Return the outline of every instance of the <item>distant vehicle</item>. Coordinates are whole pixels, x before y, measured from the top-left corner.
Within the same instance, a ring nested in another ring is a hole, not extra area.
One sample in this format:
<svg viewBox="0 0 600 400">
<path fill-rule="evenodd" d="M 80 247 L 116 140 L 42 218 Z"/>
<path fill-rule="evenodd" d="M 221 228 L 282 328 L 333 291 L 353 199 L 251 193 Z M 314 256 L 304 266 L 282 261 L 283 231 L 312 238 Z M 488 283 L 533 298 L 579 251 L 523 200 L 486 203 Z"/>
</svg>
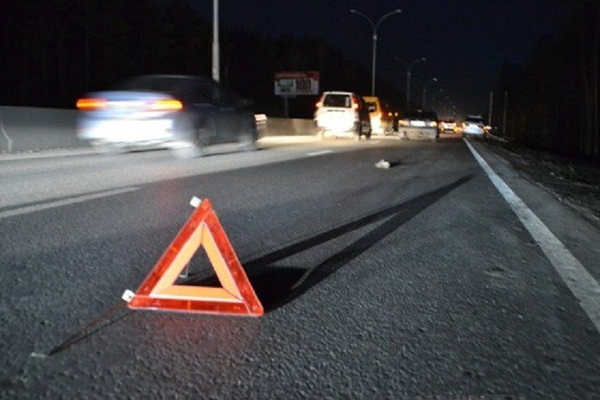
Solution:
<svg viewBox="0 0 600 400">
<path fill-rule="evenodd" d="M 471 136 L 480 137 L 486 138 L 487 132 L 485 128 L 485 123 L 482 117 L 478 115 L 469 115 L 465 120 L 462 125 L 462 133 L 463 137 L 467 137 Z"/>
<path fill-rule="evenodd" d="M 222 87 L 211 79 L 203 77 L 171 75 L 149 75 L 131 78 L 117 85 L 111 90 L 90 93 L 77 101 L 77 107 L 80 111 L 77 126 L 77 134 L 80 139 L 88 141 L 100 151 L 124 151 L 141 148 L 164 147 L 179 149 L 185 156 L 200 156 L 204 154 L 207 145 L 221 143 L 239 143 L 241 150 L 254 150 L 257 132 L 254 114 L 249 109 L 251 102 Z"/>
<path fill-rule="evenodd" d="M 456 121 L 453 119 L 443 119 L 440 124 L 440 130 L 445 132 L 446 131 L 450 131 L 454 132 L 457 126 Z"/>
<path fill-rule="evenodd" d="M 415 110 L 401 113 L 398 129 L 400 137 L 405 140 L 412 139 L 426 139 L 435 141 L 439 138 L 438 123 L 438 119 L 437 114 L 433 111 Z"/>
<path fill-rule="evenodd" d="M 367 139 L 371 139 L 371 123 L 368 108 L 363 98 L 357 94 L 350 92 L 332 91 L 330 92 L 324 92 L 317 104 L 314 118 L 319 131 L 320 138 L 335 137 L 349 137 L 358 140 L 363 136 Z"/>
<path fill-rule="evenodd" d="M 382 135 L 391 133 L 393 120 L 391 116 L 384 112 L 384 110 L 378 97 L 370 97 L 364 96 L 363 98 L 368 108 L 370 117 L 372 132 L 374 134 L 378 134 Z"/>
</svg>

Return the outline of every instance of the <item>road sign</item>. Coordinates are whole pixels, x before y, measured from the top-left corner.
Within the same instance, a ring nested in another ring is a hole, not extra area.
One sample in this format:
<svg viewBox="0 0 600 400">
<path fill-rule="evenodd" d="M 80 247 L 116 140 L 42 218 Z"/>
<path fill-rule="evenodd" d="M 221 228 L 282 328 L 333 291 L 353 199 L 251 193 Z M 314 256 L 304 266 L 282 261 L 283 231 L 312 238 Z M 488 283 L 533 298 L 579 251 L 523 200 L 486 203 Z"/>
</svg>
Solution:
<svg viewBox="0 0 600 400">
<path fill-rule="evenodd" d="M 319 95 L 319 85 L 320 75 L 319 71 L 284 71 L 282 72 L 276 72 L 274 78 L 275 95 L 285 96 L 308 95 Z"/>
</svg>

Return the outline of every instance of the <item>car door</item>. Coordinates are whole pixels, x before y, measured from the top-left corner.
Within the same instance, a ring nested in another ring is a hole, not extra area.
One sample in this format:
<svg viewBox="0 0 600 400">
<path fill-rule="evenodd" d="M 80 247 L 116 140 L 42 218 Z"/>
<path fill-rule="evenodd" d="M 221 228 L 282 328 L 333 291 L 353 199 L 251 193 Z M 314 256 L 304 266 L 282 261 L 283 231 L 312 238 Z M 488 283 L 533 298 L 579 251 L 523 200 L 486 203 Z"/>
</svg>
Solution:
<svg viewBox="0 0 600 400">
<path fill-rule="evenodd" d="M 217 136 L 216 141 L 219 143 L 223 143 L 234 142 L 238 140 L 239 130 L 238 112 L 235 106 L 234 100 L 225 89 L 215 83 L 214 89 L 215 93 L 215 104 L 217 108 L 217 125 Z"/>
<path fill-rule="evenodd" d="M 218 130 L 219 110 L 214 100 L 214 91 L 210 85 L 203 81 L 199 80 L 194 80 L 187 88 L 190 97 L 191 109 L 195 123 L 201 125 L 197 127 L 202 129 L 202 133 L 208 144 L 217 142 L 218 134 Z"/>
</svg>

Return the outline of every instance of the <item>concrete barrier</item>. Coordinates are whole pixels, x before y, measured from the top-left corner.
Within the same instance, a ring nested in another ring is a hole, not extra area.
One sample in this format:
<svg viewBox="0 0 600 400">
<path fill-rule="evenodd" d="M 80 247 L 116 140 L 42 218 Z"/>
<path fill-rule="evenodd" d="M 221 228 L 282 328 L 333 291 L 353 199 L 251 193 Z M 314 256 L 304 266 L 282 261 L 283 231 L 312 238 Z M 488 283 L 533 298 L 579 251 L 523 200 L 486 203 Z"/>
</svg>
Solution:
<svg viewBox="0 0 600 400">
<path fill-rule="evenodd" d="M 296 119 L 274 118 L 268 118 L 266 122 L 266 127 L 258 131 L 263 136 L 287 136 L 310 135 L 316 135 L 317 132 L 314 120 L 310 119 Z"/>
<path fill-rule="evenodd" d="M 34 151 L 56 149 L 83 148 L 90 147 L 87 142 L 78 140 L 76 136 L 76 121 L 77 111 L 73 110 L 21 107 L 0 106 L 0 152 L 13 152 Z M 316 134 L 314 121 L 310 119 L 300 119 L 268 118 L 261 114 L 257 121 L 260 137 L 285 136 L 307 136 Z"/>
<path fill-rule="evenodd" d="M 2 106 L 0 110 L 0 151 L 6 152 L 10 151 L 14 152 L 66 148 L 89 147 L 87 143 L 77 139 L 75 133 L 76 110 L 48 109 L 44 108 L 10 107 Z"/>
</svg>

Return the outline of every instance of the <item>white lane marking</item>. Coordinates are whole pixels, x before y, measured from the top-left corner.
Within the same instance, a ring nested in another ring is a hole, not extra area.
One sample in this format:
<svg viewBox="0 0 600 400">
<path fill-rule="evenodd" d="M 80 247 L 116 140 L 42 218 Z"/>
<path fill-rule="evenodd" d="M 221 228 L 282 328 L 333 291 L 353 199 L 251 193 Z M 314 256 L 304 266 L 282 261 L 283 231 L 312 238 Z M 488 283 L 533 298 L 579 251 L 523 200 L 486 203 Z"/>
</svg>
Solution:
<svg viewBox="0 0 600 400">
<path fill-rule="evenodd" d="M 600 286 L 596 280 L 548 228 L 527 206 L 494 171 L 489 165 L 478 153 L 466 139 L 465 142 L 475 158 L 523 224 L 527 229 L 561 277 L 571 291 L 579 301 L 582 307 L 600 332 Z"/>
<path fill-rule="evenodd" d="M 0 219 L 14 216 L 21 215 L 44 210 L 87 201 L 110 196 L 121 194 L 138 190 L 141 189 L 138 187 L 130 187 L 126 188 L 111 190 L 85 195 L 76 196 L 68 198 L 35 205 L 21 207 L 0 212 Z"/>
<path fill-rule="evenodd" d="M 322 151 L 318 151 L 307 153 L 306 155 L 310 157 L 315 156 L 327 154 L 334 152 L 331 150 L 320 150 Z"/>
</svg>

